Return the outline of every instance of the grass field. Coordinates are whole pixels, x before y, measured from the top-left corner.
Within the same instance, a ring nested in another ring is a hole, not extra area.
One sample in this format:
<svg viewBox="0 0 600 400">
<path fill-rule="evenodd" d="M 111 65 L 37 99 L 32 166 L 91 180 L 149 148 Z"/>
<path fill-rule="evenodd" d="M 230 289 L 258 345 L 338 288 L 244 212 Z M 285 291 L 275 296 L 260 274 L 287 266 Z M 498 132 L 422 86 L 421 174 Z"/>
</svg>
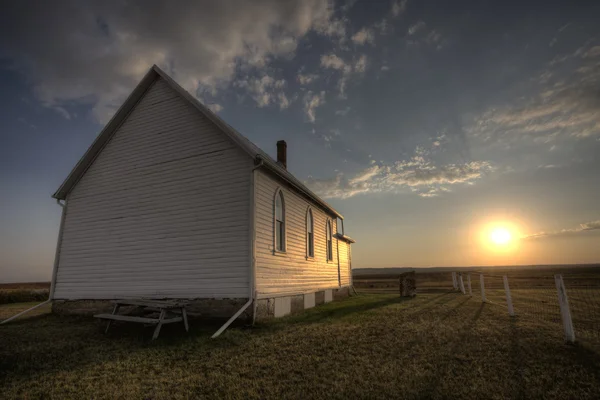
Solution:
<svg viewBox="0 0 600 400">
<path fill-rule="evenodd" d="M 484 268 L 479 271 L 471 271 L 471 292 L 476 299 L 482 299 L 480 281 L 480 272 L 484 275 L 485 293 L 486 301 L 507 310 L 506 294 L 502 278 L 505 274 L 508 278 L 514 311 L 524 319 L 534 319 L 552 326 L 558 334 L 562 334 L 562 320 L 558 300 L 558 295 L 554 275 L 561 274 L 567 291 L 574 328 L 578 340 L 588 341 L 590 345 L 600 346 L 600 266 L 588 267 L 566 268 L 555 267 L 549 268 Z M 354 278 L 354 286 L 361 293 L 398 293 L 398 280 L 396 275 L 377 274 L 369 275 L 364 273 Z M 418 293 L 432 293 L 452 289 L 451 271 L 429 273 L 416 271 L 416 284 Z M 465 289 L 469 294 L 468 281 L 468 271 L 462 270 Z"/>
<path fill-rule="evenodd" d="M 39 302 L 46 300 L 49 296 L 50 282 L 32 282 L 30 283 L 0 283 L 0 304 L 17 303 L 38 301 Z"/>
<path fill-rule="evenodd" d="M 251 327 L 231 328 L 215 341 L 208 338 L 216 328 L 194 321 L 188 336 L 176 325 L 166 326 L 158 341 L 150 342 L 151 331 L 137 326 L 117 326 L 107 337 L 93 318 L 62 317 L 46 314 L 21 319 L 0 327 L 0 398 L 130 398 L 151 399 L 174 398 L 444 398 L 496 399 L 517 398 L 596 398 L 600 390 L 600 354 L 584 345 L 565 345 L 561 335 L 544 321 L 519 317 L 511 319 L 503 308 L 455 292 L 419 293 L 415 299 L 404 299 L 388 294 L 367 294 L 317 307 L 302 314 Z M 0 319 L 18 311 L 17 304 L 0 306 Z"/>
</svg>

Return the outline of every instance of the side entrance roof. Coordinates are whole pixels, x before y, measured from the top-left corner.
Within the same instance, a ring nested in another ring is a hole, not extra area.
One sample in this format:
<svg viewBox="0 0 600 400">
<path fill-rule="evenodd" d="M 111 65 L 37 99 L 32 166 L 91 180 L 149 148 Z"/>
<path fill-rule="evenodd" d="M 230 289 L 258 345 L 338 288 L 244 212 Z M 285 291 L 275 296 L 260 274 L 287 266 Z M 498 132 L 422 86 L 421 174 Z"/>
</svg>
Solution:
<svg viewBox="0 0 600 400">
<path fill-rule="evenodd" d="M 156 79 L 161 78 L 174 90 L 213 123 L 238 146 L 257 161 L 262 161 L 263 165 L 273 173 L 285 181 L 299 192 L 312 200 L 334 215 L 343 219 L 343 216 L 327 203 L 309 189 L 301 182 L 257 146 L 233 128 L 186 91 L 169 76 L 157 66 L 153 65 L 148 72 L 125 101 L 94 141 L 52 197 L 59 200 L 64 200 L 98 155 L 130 113 L 138 102 Z"/>
</svg>

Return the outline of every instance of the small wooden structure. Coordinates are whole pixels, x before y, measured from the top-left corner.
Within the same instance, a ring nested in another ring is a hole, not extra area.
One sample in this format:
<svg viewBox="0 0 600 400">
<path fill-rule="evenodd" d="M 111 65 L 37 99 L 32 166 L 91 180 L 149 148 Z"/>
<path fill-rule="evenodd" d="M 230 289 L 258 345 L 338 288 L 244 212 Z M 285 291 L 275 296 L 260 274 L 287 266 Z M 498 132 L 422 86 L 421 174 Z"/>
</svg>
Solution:
<svg viewBox="0 0 600 400">
<path fill-rule="evenodd" d="M 105 333 L 109 330 L 112 321 L 120 321 L 133 322 L 151 325 L 156 325 L 152 339 L 153 340 L 157 338 L 160 332 L 162 325 L 172 323 L 183 322 L 187 333 L 189 328 L 185 306 L 186 302 L 152 300 L 137 299 L 129 300 L 116 300 L 111 302 L 115 305 L 112 314 L 98 314 L 93 316 L 96 318 L 108 320 Z M 160 314 L 158 318 L 143 317 L 130 315 L 121 315 L 117 313 L 122 306 L 136 306 L 138 310 L 145 312 L 149 311 L 154 313 L 159 312 Z"/>
<path fill-rule="evenodd" d="M 415 271 L 409 271 L 411 272 L 402 273 L 399 277 L 399 289 L 401 297 L 412 297 L 416 296 L 416 284 Z"/>
</svg>

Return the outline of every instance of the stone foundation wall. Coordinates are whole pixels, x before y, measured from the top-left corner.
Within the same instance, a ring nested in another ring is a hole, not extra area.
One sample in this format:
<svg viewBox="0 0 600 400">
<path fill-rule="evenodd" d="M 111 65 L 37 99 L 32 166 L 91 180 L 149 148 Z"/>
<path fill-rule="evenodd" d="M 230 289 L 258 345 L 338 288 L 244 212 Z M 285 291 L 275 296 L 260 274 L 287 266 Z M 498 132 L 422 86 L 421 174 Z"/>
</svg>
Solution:
<svg viewBox="0 0 600 400">
<path fill-rule="evenodd" d="M 323 290 L 305 294 L 269 298 L 257 300 L 255 305 L 249 307 L 240 315 L 239 319 L 252 322 L 253 312 L 256 312 L 255 321 L 261 321 L 300 313 L 307 309 L 335 300 L 339 300 L 350 296 L 350 287 Z M 248 299 L 195 299 L 188 300 L 187 313 L 190 318 L 229 318 L 233 315 L 246 303 Z M 90 316 L 101 313 L 112 313 L 114 306 L 109 300 L 54 300 L 52 307 L 52 311 L 57 314 L 64 315 L 73 315 Z M 120 313 L 130 313 L 135 311 L 135 307 L 121 307 Z"/>
<path fill-rule="evenodd" d="M 239 310 L 249 299 L 194 299 L 192 300 L 187 300 L 189 303 L 186 308 L 187 312 L 189 318 L 229 318 Z M 52 307 L 52 312 L 61 315 L 73 315 L 90 316 L 101 313 L 112 313 L 114 306 L 109 300 L 54 300 Z M 250 305 L 239 318 L 251 321 L 252 317 L 252 308 Z M 119 313 L 128 313 L 135 310 L 136 307 L 121 307 Z"/>
<path fill-rule="evenodd" d="M 350 296 L 350 287 L 343 287 L 343 288 L 323 290 L 299 295 L 284 296 L 257 300 L 255 307 L 255 321 L 264 321 L 273 318 L 277 318 L 300 313 L 307 309 L 329 302 L 346 298 Z"/>
</svg>

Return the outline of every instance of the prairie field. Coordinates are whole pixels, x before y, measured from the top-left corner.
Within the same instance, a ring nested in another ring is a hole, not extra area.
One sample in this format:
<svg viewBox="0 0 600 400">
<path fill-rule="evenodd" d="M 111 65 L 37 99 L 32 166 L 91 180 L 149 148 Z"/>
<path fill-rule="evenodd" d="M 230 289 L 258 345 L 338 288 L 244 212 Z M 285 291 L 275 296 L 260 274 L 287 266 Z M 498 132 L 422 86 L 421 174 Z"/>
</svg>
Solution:
<svg viewBox="0 0 600 400">
<path fill-rule="evenodd" d="M 41 310 L 0 327 L 0 385 L 2 398 L 128 398 L 151 399 L 182 398 L 365 398 L 446 399 L 569 398 L 594 399 L 600 391 L 600 355 L 593 343 L 585 341 L 565 345 L 560 326 L 541 318 L 531 318 L 520 311 L 515 297 L 516 318 L 508 316 L 505 306 L 495 302 L 483 304 L 477 295 L 470 296 L 454 291 L 450 280 L 445 289 L 421 290 L 414 299 L 401 298 L 395 293 L 367 293 L 359 288 L 357 296 L 320 306 L 300 314 L 256 325 L 231 327 L 218 339 L 209 339 L 218 326 L 199 321 L 192 321 L 189 335 L 177 324 L 165 326 L 158 340 L 150 342 L 151 330 L 135 325 L 116 325 L 107 336 L 102 333 L 103 325 L 91 318 L 57 316 Z M 31 305 L 0 305 L 0 320 Z"/>
<path fill-rule="evenodd" d="M 36 301 L 41 302 L 48 299 L 50 286 L 50 282 L 31 282 L 29 283 L 0 283 L 0 304 L 5 304 L 29 302 L 34 302 Z"/>
<path fill-rule="evenodd" d="M 586 341 L 595 346 L 600 344 L 600 267 L 588 267 L 566 268 L 555 267 L 551 268 L 485 268 L 477 270 L 461 269 L 466 295 L 472 295 L 475 300 L 483 300 L 480 275 L 484 276 L 484 295 L 487 304 L 500 307 L 508 312 L 506 293 L 502 276 L 507 275 L 514 313 L 523 319 L 536 320 L 554 327 L 557 333 L 562 333 L 562 322 L 555 279 L 556 273 L 562 276 L 568 297 L 570 310 L 577 340 Z M 397 293 L 399 285 L 397 274 L 362 274 L 354 277 L 354 285 L 357 291 L 364 293 Z M 430 273 L 417 270 L 416 277 L 417 292 L 421 294 L 438 292 L 452 289 L 451 269 L 446 272 L 437 271 Z"/>
</svg>

